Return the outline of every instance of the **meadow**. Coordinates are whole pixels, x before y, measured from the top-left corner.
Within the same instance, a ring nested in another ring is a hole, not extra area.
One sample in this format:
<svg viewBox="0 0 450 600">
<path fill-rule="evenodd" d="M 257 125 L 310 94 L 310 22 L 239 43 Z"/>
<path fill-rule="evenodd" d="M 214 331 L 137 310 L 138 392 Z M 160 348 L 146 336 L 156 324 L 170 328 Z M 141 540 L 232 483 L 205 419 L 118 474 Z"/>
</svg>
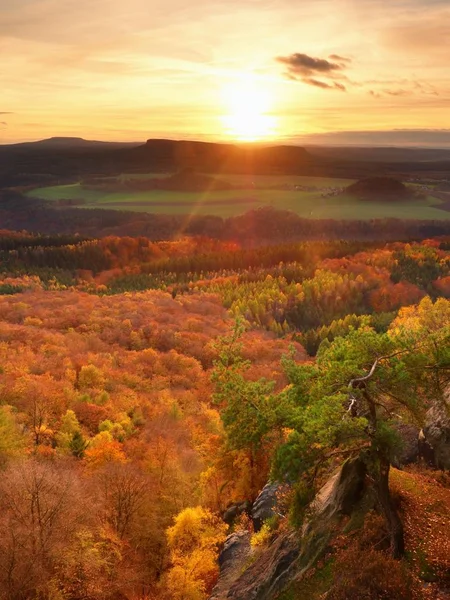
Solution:
<svg viewBox="0 0 450 600">
<path fill-rule="evenodd" d="M 80 201 L 79 205 L 85 208 L 100 208 L 152 213 L 213 215 L 228 217 L 239 215 L 257 207 L 266 206 L 293 211 L 302 217 L 316 219 L 361 219 L 365 220 L 378 218 L 445 219 L 450 217 L 449 212 L 438 208 L 442 201 L 432 196 L 421 199 L 413 199 L 397 203 L 378 201 L 363 201 L 344 193 L 337 195 L 326 195 L 329 190 L 347 187 L 354 180 L 321 177 L 265 176 L 227 175 L 225 180 L 236 186 L 242 186 L 242 189 L 204 192 L 187 192 L 157 189 L 142 191 L 119 191 L 115 192 L 85 187 L 80 183 L 40 188 L 28 192 L 28 196 L 51 201 L 69 200 Z M 161 176 L 155 174 L 135 175 L 121 174 L 118 179 L 147 178 Z M 291 189 L 295 186 L 318 188 L 313 191 Z"/>
</svg>

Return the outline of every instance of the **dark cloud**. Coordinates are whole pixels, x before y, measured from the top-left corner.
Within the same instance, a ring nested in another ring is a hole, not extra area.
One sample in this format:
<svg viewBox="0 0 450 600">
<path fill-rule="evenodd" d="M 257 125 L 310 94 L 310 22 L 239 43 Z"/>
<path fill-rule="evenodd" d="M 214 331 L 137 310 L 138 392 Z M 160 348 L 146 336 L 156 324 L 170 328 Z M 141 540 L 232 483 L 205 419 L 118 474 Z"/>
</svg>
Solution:
<svg viewBox="0 0 450 600">
<path fill-rule="evenodd" d="M 301 80 L 308 85 L 310 85 L 324 89 L 332 89 L 334 86 L 322 81 L 312 78 L 306 78 Z"/>
<path fill-rule="evenodd" d="M 9 115 L 14 113 L 11 112 L 4 112 L 0 111 L 0 115 Z"/>
<path fill-rule="evenodd" d="M 315 58 L 305 54 L 299 53 L 295 53 L 286 57 L 277 57 L 277 61 L 283 64 L 287 65 L 289 75 L 294 75 L 309 76 L 318 73 L 329 73 L 335 71 L 341 70 L 342 66 L 336 63 L 331 62 L 325 59 Z"/>
<path fill-rule="evenodd" d="M 296 81 L 300 81 L 306 84 L 323 89 L 346 91 L 346 87 L 341 83 L 335 81 L 335 79 L 347 80 L 346 76 L 341 72 L 347 67 L 342 62 L 348 60 L 336 55 L 331 55 L 330 58 L 334 57 L 340 60 L 342 64 L 325 59 L 313 57 L 303 53 L 295 53 L 288 56 L 282 57 L 277 57 L 276 60 L 287 67 L 285 75 L 288 78 Z"/>
</svg>

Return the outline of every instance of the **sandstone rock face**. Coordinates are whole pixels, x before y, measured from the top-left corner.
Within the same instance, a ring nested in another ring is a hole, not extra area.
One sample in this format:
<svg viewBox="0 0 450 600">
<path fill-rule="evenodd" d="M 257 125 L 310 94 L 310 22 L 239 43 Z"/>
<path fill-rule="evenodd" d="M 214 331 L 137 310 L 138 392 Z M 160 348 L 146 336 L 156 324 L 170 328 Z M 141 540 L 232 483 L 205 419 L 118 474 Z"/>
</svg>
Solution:
<svg viewBox="0 0 450 600">
<path fill-rule="evenodd" d="M 265 520 L 271 518 L 275 513 L 277 501 L 277 493 L 282 487 L 278 482 L 266 484 L 256 499 L 252 508 L 251 515 L 255 532 L 258 532 L 261 528 Z"/>
<path fill-rule="evenodd" d="M 248 567 L 242 575 L 233 583 L 224 599 L 231 600 L 264 600 L 273 599 L 277 593 L 283 589 L 288 574 L 299 554 L 299 541 L 296 535 L 292 533 L 282 535 L 271 545 L 267 551 L 262 553 L 256 561 Z"/>
<path fill-rule="evenodd" d="M 436 459 L 434 449 L 426 439 L 423 430 L 420 430 L 419 435 L 418 445 L 419 449 L 419 460 L 423 462 L 427 466 L 431 468 L 436 468 Z"/>
<path fill-rule="evenodd" d="M 434 451 L 436 466 L 443 470 L 450 470 L 450 390 L 448 390 L 446 396 L 445 402 L 436 402 L 428 411 L 426 417 L 426 422 L 423 431 L 425 438 L 432 447 Z"/>
<path fill-rule="evenodd" d="M 363 493 L 366 470 L 364 464 L 359 459 L 345 462 L 338 471 L 322 488 L 313 502 L 312 509 L 305 523 L 301 534 L 291 531 L 281 534 L 266 550 L 253 556 L 254 559 L 245 570 L 245 560 L 235 555 L 233 559 L 226 557 L 234 556 L 226 553 L 221 565 L 221 576 L 210 600 L 272 600 L 292 580 L 303 575 L 325 551 L 328 545 L 334 525 L 341 515 L 350 513 Z M 233 577 L 226 575 L 226 562 L 230 565 L 234 562 Z M 252 553 L 243 553 L 248 561 Z M 248 534 L 232 534 L 244 536 Z"/>
<path fill-rule="evenodd" d="M 366 473 L 366 468 L 363 462 L 359 459 L 347 460 L 342 466 L 328 481 L 321 489 L 316 496 L 312 504 L 312 517 L 305 524 L 304 529 L 312 522 L 318 519 L 329 519 L 338 514 L 350 514 L 355 505 L 360 498 L 364 488 L 364 481 Z"/>
<path fill-rule="evenodd" d="M 241 574 L 252 554 L 252 549 L 250 543 L 250 534 L 247 532 L 237 532 L 229 535 L 219 556 L 220 576 L 218 581 L 212 592 L 210 600 L 225 600 L 228 592 L 232 584 Z"/>
<path fill-rule="evenodd" d="M 402 442 L 402 446 L 397 453 L 393 462 L 393 466 L 400 468 L 417 462 L 419 458 L 419 435 L 420 431 L 419 428 L 414 425 L 403 423 L 398 423 L 395 428 Z"/>
<path fill-rule="evenodd" d="M 251 505 L 250 501 L 243 501 L 245 502 L 236 503 L 229 506 L 223 514 L 222 518 L 227 524 L 231 526 L 234 522 L 236 518 L 237 518 L 244 513 L 250 513 Z"/>
</svg>

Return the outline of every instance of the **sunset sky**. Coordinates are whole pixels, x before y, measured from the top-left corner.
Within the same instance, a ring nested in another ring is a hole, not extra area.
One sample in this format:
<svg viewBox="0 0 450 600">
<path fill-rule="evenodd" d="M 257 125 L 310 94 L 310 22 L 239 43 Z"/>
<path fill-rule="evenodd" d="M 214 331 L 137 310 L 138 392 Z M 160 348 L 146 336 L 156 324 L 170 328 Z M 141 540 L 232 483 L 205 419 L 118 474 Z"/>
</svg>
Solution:
<svg viewBox="0 0 450 600">
<path fill-rule="evenodd" d="M 108 140 L 144 140 L 150 137 L 166 137 L 208 139 L 295 139 L 326 132 L 405 129 L 450 130 L 450 0 L 189 0 L 0 0 L 0 143 L 66 135 Z"/>
</svg>

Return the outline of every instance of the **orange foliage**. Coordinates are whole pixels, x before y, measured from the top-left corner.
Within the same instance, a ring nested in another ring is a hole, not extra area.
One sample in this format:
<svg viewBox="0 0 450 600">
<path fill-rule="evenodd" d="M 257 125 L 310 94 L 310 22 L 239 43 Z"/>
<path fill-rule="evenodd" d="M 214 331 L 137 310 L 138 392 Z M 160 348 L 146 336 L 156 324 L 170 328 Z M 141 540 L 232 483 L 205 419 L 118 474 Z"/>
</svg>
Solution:
<svg viewBox="0 0 450 600">
<path fill-rule="evenodd" d="M 98 468 L 103 466 L 108 463 L 121 463 L 125 462 L 126 458 L 120 443 L 105 436 L 105 438 L 100 440 L 94 445 L 87 449 L 85 453 L 85 460 L 88 465 L 93 468 Z"/>
<path fill-rule="evenodd" d="M 449 276 L 433 281 L 433 285 L 439 293 L 441 295 L 446 298 L 450 298 L 450 276 Z"/>
<path fill-rule="evenodd" d="M 389 282 L 382 287 L 371 292 L 370 295 L 370 303 L 373 309 L 377 312 L 389 312 L 397 309 L 403 306 L 407 306 L 418 302 L 426 295 L 425 292 L 413 284 L 408 282 L 401 282 L 396 284 Z"/>
</svg>

